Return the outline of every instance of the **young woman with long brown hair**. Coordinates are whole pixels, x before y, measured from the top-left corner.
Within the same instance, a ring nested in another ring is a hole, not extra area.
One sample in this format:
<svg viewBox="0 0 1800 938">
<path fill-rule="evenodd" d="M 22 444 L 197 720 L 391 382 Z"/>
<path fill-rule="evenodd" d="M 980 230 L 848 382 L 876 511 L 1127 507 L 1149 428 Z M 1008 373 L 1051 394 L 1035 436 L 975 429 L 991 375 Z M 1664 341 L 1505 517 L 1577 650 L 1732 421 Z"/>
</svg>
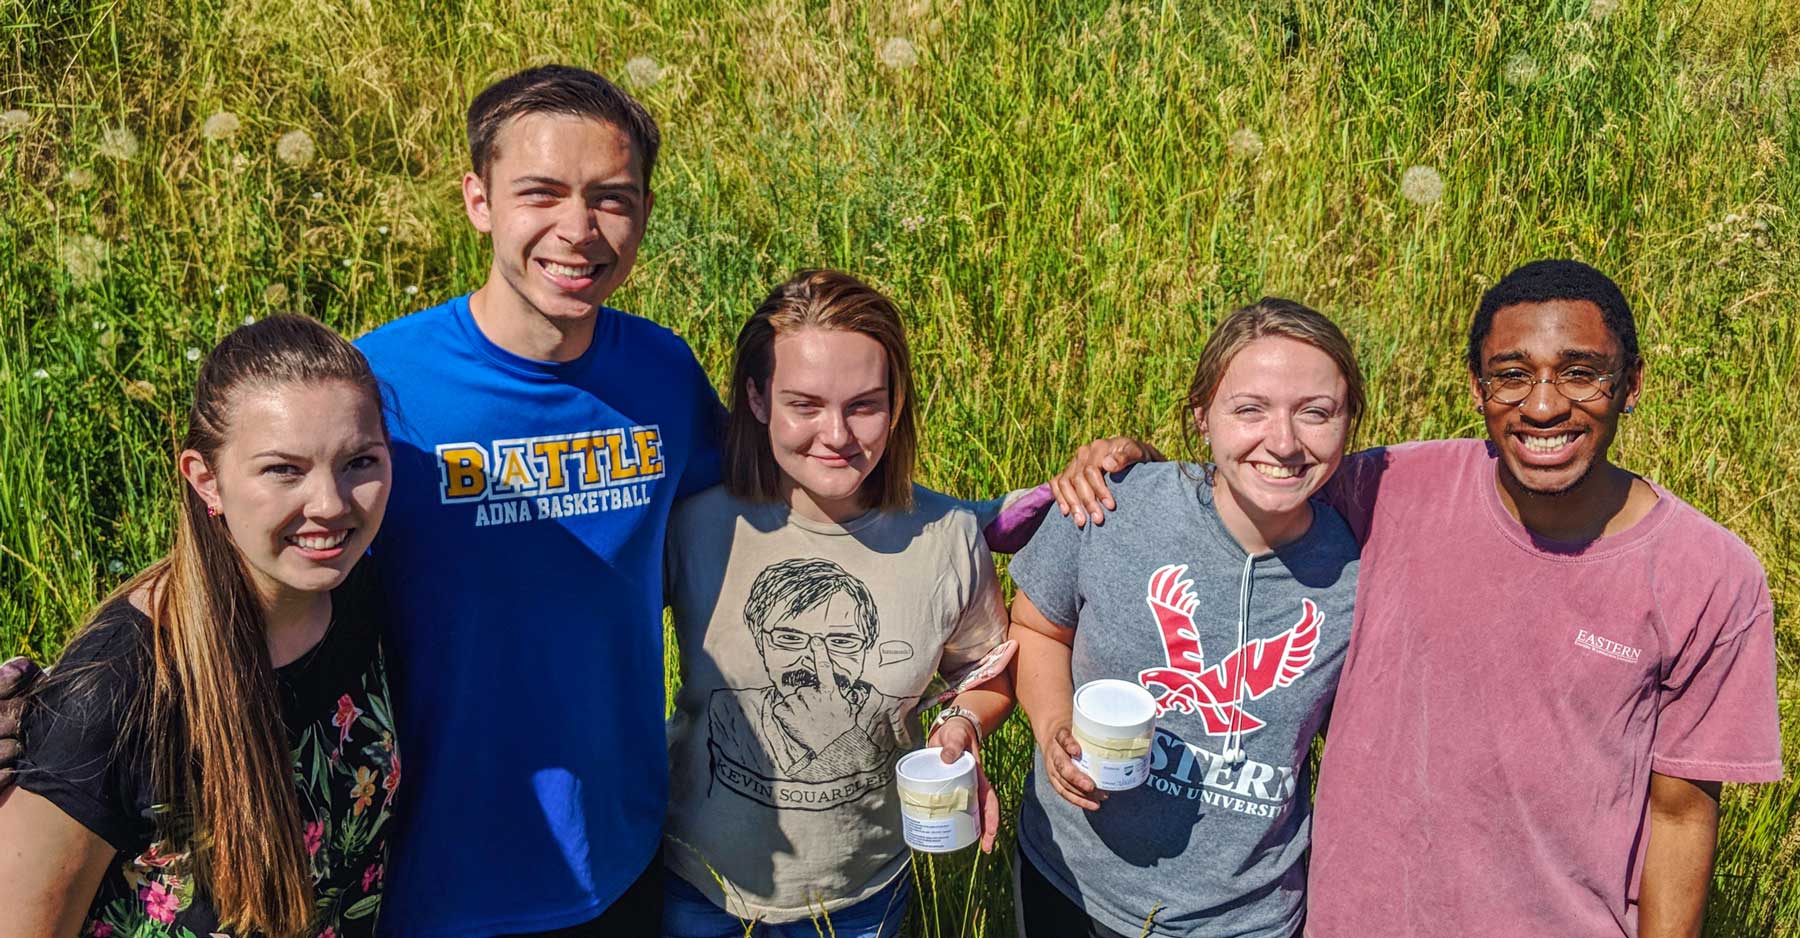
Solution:
<svg viewBox="0 0 1800 938">
<path fill-rule="evenodd" d="M 26 936 L 350 935 L 371 933 L 381 890 L 386 824 L 400 771 L 373 607 L 350 575 L 381 524 L 392 476 L 379 390 L 361 354 L 325 326 L 303 317 L 277 316 L 235 330 L 212 351 L 201 369 L 177 465 L 181 476 L 172 551 L 106 597 L 29 700 L 18 786 L 0 795 L 0 904 L 7 912 L 7 934 Z"/>
</svg>

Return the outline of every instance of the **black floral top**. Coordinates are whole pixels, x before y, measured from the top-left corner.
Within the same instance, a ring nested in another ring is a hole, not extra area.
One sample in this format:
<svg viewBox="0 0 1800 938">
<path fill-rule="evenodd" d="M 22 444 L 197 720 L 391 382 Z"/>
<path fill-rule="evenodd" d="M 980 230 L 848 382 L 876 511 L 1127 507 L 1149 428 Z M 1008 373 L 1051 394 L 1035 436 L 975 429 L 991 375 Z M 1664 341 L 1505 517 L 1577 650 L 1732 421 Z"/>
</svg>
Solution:
<svg viewBox="0 0 1800 938">
<path fill-rule="evenodd" d="M 170 826 L 152 820 L 170 808 L 156 804 L 141 746 L 113 744 L 128 701 L 147 661 L 147 617 L 123 598 L 102 610 L 93 626 L 69 647 L 43 694 L 33 699 L 24 727 L 26 750 L 18 785 L 46 798 L 120 851 L 93 901 L 81 934 L 98 938 L 208 938 L 224 934 L 202 884 L 187 876 L 187 846 L 158 839 Z M 277 670 L 284 720 L 292 746 L 296 783 L 316 895 L 315 935 L 326 938 L 372 935 L 380 899 L 390 815 L 402 771 L 378 634 L 365 589 L 334 591 L 334 620 L 322 641 L 299 660 Z"/>
</svg>

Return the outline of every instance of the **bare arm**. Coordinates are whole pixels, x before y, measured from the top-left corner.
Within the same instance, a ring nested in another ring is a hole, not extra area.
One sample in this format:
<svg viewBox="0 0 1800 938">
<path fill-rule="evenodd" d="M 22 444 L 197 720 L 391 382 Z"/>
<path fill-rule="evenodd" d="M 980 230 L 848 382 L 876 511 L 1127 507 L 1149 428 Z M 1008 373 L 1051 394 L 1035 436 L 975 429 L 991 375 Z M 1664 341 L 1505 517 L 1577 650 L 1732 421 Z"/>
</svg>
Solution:
<svg viewBox="0 0 1800 938">
<path fill-rule="evenodd" d="M 1650 786 L 1646 853 L 1639 898 L 1639 938 L 1697 938 L 1701 934 L 1716 845 L 1720 783 L 1684 779 L 1652 773 Z"/>
<path fill-rule="evenodd" d="M 16 787 L 0 794 L 0 908 L 7 911 L 6 934 L 25 938 L 71 938 L 76 935 L 102 879 L 116 854 L 115 849 L 43 797 Z"/>
<path fill-rule="evenodd" d="M 1086 810 L 1097 810 L 1107 796 L 1073 761 L 1082 752 L 1071 731 L 1073 688 L 1070 653 L 1075 630 L 1051 623 L 1021 590 L 1013 600 L 1011 637 L 1020 644 L 1014 661 L 1018 699 L 1029 718 L 1033 733 L 1044 758 L 1046 774 L 1053 788 L 1071 803 Z"/>
</svg>

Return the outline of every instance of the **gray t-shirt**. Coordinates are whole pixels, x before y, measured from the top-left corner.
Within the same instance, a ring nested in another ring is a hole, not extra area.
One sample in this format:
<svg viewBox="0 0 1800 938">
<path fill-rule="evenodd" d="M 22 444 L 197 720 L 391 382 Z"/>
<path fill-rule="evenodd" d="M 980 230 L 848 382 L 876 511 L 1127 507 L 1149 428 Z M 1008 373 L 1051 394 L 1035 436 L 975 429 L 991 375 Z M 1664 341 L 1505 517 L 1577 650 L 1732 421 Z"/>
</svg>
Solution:
<svg viewBox="0 0 1800 938">
<path fill-rule="evenodd" d="M 1044 779 L 1042 754 L 1037 752 L 1020 819 L 1020 848 L 1048 879 L 1097 920 L 1123 933 L 1177 936 L 1290 936 L 1303 918 L 1305 865 L 1310 829 L 1308 746 L 1328 715 L 1349 637 L 1358 565 L 1358 546 L 1338 513 L 1315 499 L 1313 525 L 1303 537 L 1273 553 L 1249 557 L 1223 526 L 1199 467 L 1172 463 L 1138 465 L 1114 485 L 1118 508 L 1103 525 L 1080 528 L 1052 517 L 1009 567 L 1017 586 L 1052 622 L 1075 629 L 1072 658 L 1073 686 L 1105 677 L 1136 681 L 1158 698 L 1159 713 L 1147 783 L 1112 795 L 1093 813 L 1070 805 Z M 1248 759 L 1236 766 L 1221 758 L 1234 734 Z M 1239 608 L 1247 608 L 1244 645 L 1239 645 Z"/>
<path fill-rule="evenodd" d="M 666 593 L 678 639 L 682 680 L 669 725 L 670 795 L 664 862 L 716 904 L 745 919 L 787 923 L 854 905 L 904 873 L 907 858 L 893 776 L 896 760 L 922 743 L 915 711 L 935 677 L 955 684 L 1005 639 L 1006 619 L 994 566 L 973 507 L 915 485 L 912 511 L 873 511 L 840 526 L 791 514 L 783 503 L 744 502 L 717 486 L 678 504 L 671 517 L 665 567 Z"/>
</svg>

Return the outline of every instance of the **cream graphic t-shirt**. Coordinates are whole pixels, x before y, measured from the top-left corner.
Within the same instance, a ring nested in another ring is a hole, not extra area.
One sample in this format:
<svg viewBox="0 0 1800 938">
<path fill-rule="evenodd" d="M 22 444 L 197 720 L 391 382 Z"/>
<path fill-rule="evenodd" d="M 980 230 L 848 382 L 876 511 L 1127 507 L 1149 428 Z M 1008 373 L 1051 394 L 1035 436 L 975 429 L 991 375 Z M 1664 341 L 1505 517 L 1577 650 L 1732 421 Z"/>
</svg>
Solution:
<svg viewBox="0 0 1800 938">
<path fill-rule="evenodd" d="M 716 486 L 677 505 L 670 524 L 664 577 L 680 649 L 681 685 L 669 726 L 671 785 L 665 858 L 674 872 L 722 907 L 748 920 L 791 921 L 853 905 L 901 874 L 907 857 L 892 772 L 899 757 L 923 744 L 915 710 L 937 676 L 952 685 L 1005 639 L 1006 620 L 995 570 L 976 515 L 961 502 L 917 486 L 911 512 L 871 512 L 842 526 L 792 515 L 784 504 L 742 501 Z"/>
</svg>

